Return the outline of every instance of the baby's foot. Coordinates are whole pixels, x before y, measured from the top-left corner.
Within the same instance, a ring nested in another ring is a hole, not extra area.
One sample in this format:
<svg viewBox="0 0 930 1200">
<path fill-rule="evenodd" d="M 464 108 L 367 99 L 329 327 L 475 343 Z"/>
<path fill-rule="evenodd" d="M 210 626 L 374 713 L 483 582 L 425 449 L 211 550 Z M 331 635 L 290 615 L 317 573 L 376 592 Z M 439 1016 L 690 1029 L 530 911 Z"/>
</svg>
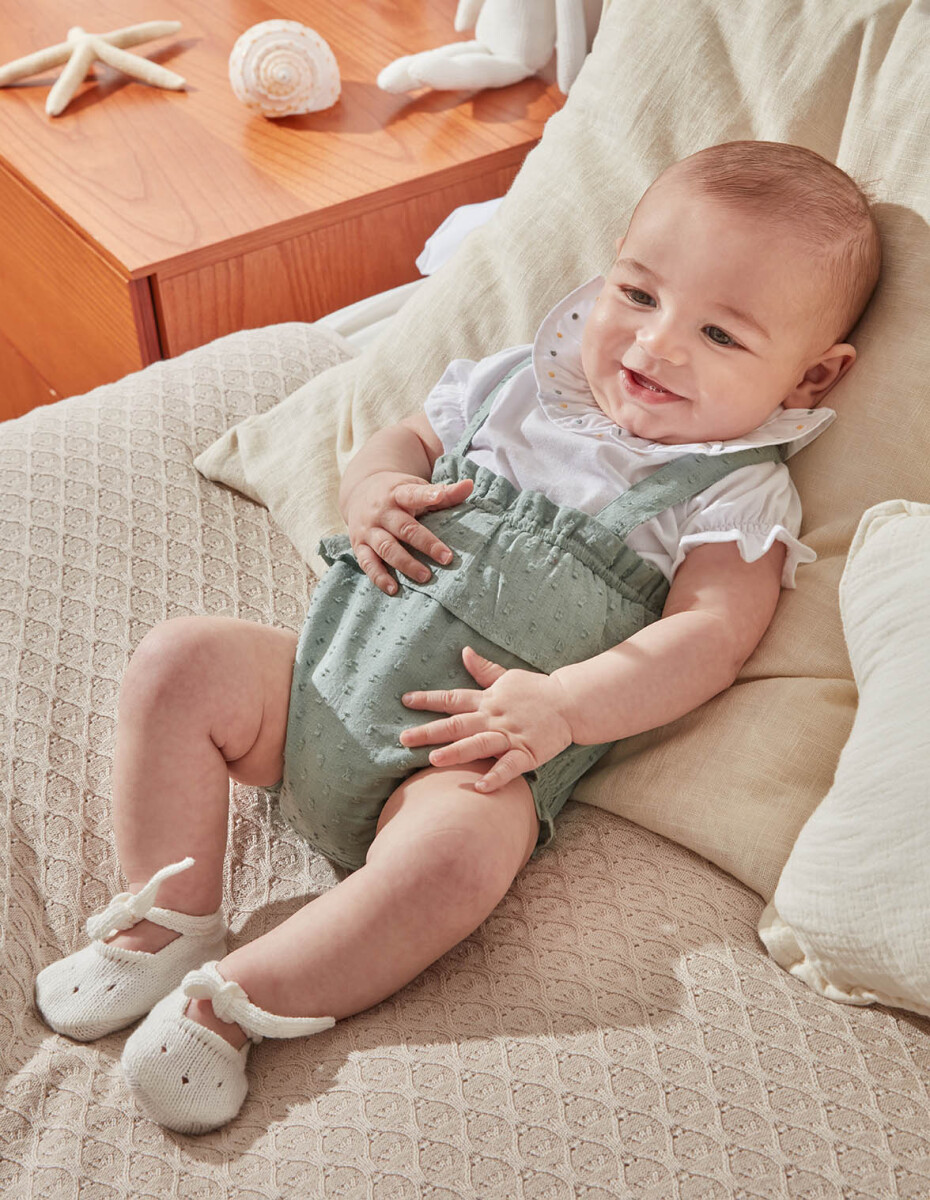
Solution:
<svg viewBox="0 0 930 1200">
<path fill-rule="evenodd" d="M 120 946 L 126 949 L 155 953 L 180 935 L 173 931 L 143 919 L 130 929 L 119 932 L 106 940 L 108 944 Z M 238 1024 L 222 1022 L 215 1014 L 210 1001 L 192 999 L 185 1013 L 190 1019 L 216 1032 L 238 1050 L 249 1039 Z"/>
<path fill-rule="evenodd" d="M 236 1023 L 228 1023 L 221 1020 L 215 1015 L 211 1001 L 207 999 L 191 999 L 184 1014 L 193 1021 L 206 1027 L 220 1035 L 236 1049 L 241 1048 L 248 1039 L 241 1027 Z"/>
<path fill-rule="evenodd" d="M 130 929 L 119 932 L 106 940 L 108 944 L 117 945 L 127 949 L 155 953 L 181 935 L 143 919 Z M 185 1014 L 192 1020 L 216 1032 L 238 1050 L 248 1039 L 238 1024 L 222 1022 L 215 1014 L 210 1001 L 192 999 Z"/>
<path fill-rule="evenodd" d="M 251 1002 L 241 986 L 219 974 L 217 960 L 212 960 L 186 974 L 180 986 L 163 998 L 126 1042 L 121 1060 L 124 1077 L 136 1100 L 150 1118 L 180 1133 L 197 1134 L 216 1129 L 233 1119 L 240 1110 L 248 1090 L 246 1064 L 252 1038 L 258 1042 L 264 1037 L 299 1037 L 329 1029 L 335 1024 L 334 1018 L 289 1018 L 269 1013 Z M 204 1000 L 237 1021 L 209 1027 L 221 1036 L 204 1037 L 193 1027 L 199 1023 L 194 1016 Z M 227 1040 L 223 1026 L 249 1030 L 239 1049 Z"/>
<path fill-rule="evenodd" d="M 142 920 L 129 929 L 118 932 L 110 938 L 105 939 L 106 943 L 118 946 L 130 950 L 154 953 L 181 935 L 177 932 L 155 924 L 147 920 Z"/>
<path fill-rule="evenodd" d="M 88 1041 L 119 1030 L 146 1013 L 190 972 L 205 961 L 213 961 L 225 952 L 225 928 L 221 911 L 205 915 L 191 915 L 154 906 L 156 888 L 167 878 L 189 868 L 194 862 L 192 857 L 159 870 L 138 894 L 121 893 L 113 898 L 105 909 L 86 920 L 89 945 L 47 966 L 35 978 L 35 1005 L 51 1029 L 77 1040 Z"/>
</svg>

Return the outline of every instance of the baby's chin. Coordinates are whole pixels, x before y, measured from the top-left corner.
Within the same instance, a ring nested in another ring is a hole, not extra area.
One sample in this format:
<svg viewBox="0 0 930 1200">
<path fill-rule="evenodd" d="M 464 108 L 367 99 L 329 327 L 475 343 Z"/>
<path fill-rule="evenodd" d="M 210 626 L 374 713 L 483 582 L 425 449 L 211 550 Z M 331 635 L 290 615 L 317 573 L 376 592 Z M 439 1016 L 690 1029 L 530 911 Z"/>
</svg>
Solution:
<svg viewBox="0 0 930 1200">
<path fill-rule="evenodd" d="M 688 423 L 682 420 L 682 413 L 672 413 L 671 408 L 653 410 L 630 405 L 624 406 L 617 424 L 631 435 L 649 441 L 668 445 L 685 444 L 705 440 L 692 433 Z M 683 408 L 682 404 L 675 408 Z"/>
<path fill-rule="evenodd" d="M 723 443 L 740 439 L 752 430 L 733 431 L 729 430 L 723 431 L 716 427 L 711 428 L 705 427 L 687 431 L 679 430 L 667 434 L 653 436 L 652 440 L 668 445 L 697 445 Z"/>
<path fill-rule="evenodd" d="M 737 439 L 744 434 L 728 432 L 720 432 L 719 427 L 700 426 L 687 428 L 679 424 L 663 423 L 653 420 L 640 420 L 632 419 L 626 430 L 634 436 L 663 445 L 699 445 L 724 442 Z"/>
<path fill-rule="evenodd" d="M 739 414 L 728 413 L 726 420 L 714 419 L 684 406 L 685 411 L 669 411 L 668 427 L 664 430 L 657 429 L 649 435 L 655 441 L 670 445 L 685 444 L 716 444 L 742 440 L 752 434 L 773 417 L 782 411 L 782 403 L 769 410 L 765 407 L 753 417 L 748 413 L 743 421 L 738 420 Z"/>
</svg>

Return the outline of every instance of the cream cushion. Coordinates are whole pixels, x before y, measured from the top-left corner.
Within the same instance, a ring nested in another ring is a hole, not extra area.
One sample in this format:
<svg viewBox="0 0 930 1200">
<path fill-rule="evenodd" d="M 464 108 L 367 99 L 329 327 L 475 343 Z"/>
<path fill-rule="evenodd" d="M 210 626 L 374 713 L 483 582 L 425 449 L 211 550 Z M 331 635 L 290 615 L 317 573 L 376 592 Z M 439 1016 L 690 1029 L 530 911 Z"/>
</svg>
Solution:
<svg viewBox="0 0 930 1200">
<path fill-rule="evenodd" d="M 798 832 L 828 789 L 854 717 L 856 698 L 837 610 L 837 587 L 853 532 L 866 507 L 898 494 L 930 499 L 930 429 L 925 400 L 930 367 L 926 331 L 930 326 L 930 183 L 925 64 L 930 56 L 930 15 L 924 6 L 891 0 L 832 0 L 710 5 L 694 0 L 656 6 L 651 0 L 617 0 L 605 12 L 593 49 L 562 111 L 553 117 L 495 216 L 416 292 L 379 339 L 359 357 L 314 379 L 271 412 L 241 423 L 196 460 L 199 470 L 265 505 L 305 559 L 319 571 L 318 539 L 343 527 L 336 502 L 340 471 L 372 431 L 417 410 L 450 358 L 480 356 L 531 338 L 542 316 L 566 291 L 610 265 L 614 243 L 646 185 L 668 164 L 708 144 L 744 137 L 802 143 L 836 161 L 876 192 L 886 257 L 884 280 L 855 337 L 861 360 L 830 397 L 841 417 L 829 432 L 791 461 L 805 510 L 804 538 L 820 559 L 800 571 L 798 590 L 784 593 L 774 623 L 734 687 L 687 718 L 616 747 L 578 787 L 576 798 L 607 808 L 699 852 L 769 899 Z"/>
<path fill-rule="evenodd" d="M 865 514 L 854 539 L 839 591 L 843 626 L 860 698 L 851 735 L 841 754 L 833 786 L 802 829 L 758 929 L 773 958 L 823 996 L 855 1004 L 877 1002 L 930 1013 L 930 776 L 930 506 L 897 500 L 873 507 Z"/>
</svg>

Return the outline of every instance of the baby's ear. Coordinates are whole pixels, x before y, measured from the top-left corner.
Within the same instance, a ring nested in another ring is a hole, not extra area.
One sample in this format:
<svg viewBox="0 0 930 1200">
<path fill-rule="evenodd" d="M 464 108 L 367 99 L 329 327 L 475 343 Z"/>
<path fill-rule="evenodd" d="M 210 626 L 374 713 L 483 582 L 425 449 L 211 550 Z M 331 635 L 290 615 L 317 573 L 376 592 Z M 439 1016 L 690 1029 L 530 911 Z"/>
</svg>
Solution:
<svg viewBox="0 0 930 1200">
<path fill-rule="evenodd" d="M 836 384 L 849 370 L 855 361 L 856 351 L 852 344 L 838 343 L 832 346 L 814 363 L 809 367 L 797 386 L 783 401 L 783 406 L 787 408 L 815 408 Z"/>
</svg>

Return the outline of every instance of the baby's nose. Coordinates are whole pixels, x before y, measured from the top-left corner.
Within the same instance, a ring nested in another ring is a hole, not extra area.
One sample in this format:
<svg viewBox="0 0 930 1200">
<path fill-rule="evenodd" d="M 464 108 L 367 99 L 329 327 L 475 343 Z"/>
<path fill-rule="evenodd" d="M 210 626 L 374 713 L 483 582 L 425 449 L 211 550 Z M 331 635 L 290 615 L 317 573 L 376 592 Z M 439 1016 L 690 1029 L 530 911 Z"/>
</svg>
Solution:
<svg viewBox="0 0 930 1200">
<path fill-rule="evenodd" d="M 636 335 L 637 344 L 648 354 L 655 359 L 660 359 L 674 365 L 682 365 L 686 357 L 683 342 L 672 323 L 667 321 L 655 320 L 641 326 Z"/>
</svg>

